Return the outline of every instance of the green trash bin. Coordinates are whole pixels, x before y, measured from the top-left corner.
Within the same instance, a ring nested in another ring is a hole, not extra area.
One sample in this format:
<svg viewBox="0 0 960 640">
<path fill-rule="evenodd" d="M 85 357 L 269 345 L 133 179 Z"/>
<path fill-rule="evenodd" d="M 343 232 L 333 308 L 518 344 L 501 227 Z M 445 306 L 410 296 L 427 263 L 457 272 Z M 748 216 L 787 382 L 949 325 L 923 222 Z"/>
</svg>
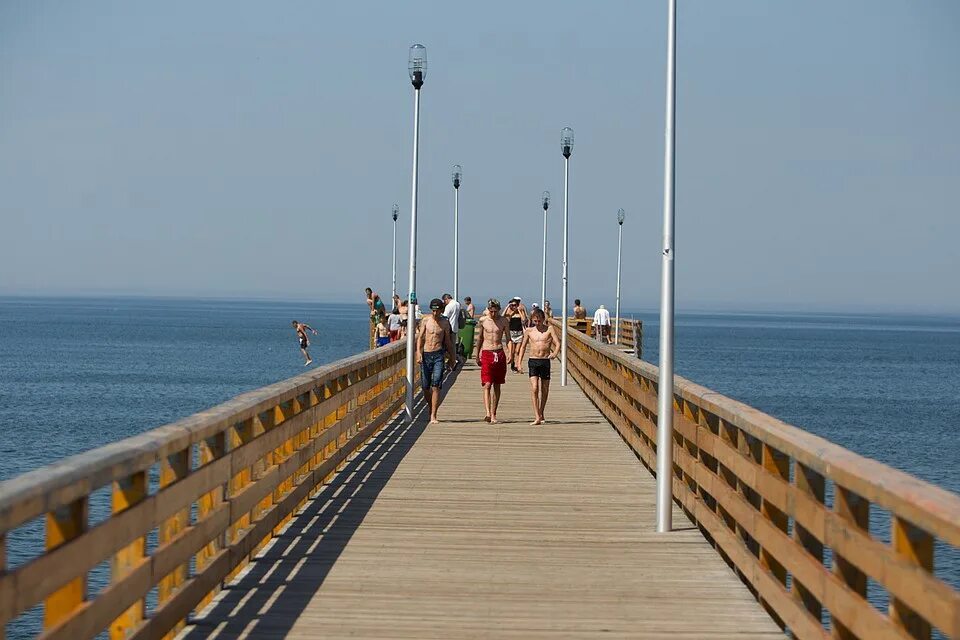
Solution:
<svg viewBox="0 0 960 640">
<path fill-rule="evenodd" d="M 476 319 L 471 318 L 467 318 L 464 328 L 459 331 L 459 335 L 461 354 L 468 358 L 472 356 L 475 332 L 475 328 L 477 323 Z"/>
</svg>

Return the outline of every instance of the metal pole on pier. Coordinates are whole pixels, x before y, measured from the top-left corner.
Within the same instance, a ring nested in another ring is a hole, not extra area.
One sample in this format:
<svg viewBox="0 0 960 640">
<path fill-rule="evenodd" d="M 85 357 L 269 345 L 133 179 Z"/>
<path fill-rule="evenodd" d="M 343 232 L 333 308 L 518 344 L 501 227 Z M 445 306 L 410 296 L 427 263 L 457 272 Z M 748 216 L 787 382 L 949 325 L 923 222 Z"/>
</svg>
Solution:
<svg viewBox="0 0 960 640">
<path fill-rule="evenodd" d="M 568 220 L 569 182 L 569 161 L 574 142 L 574 134 L 572 128 L 566 127 L 561 131 L 561 147 L 564 158 L 564 195 L 562 279 L 562 322 L 561 345 L 561 386 L 567 386 L 568 318 Z"/>
<path fill-rule="evenodd" d="M 662 271 L 660 319 L 657 446 L 657 533 L 669 532 L 672 528 L 673 431 L 674 285 L 674 245 L 675 143 L 676 69 L 675 65 L 676 47 L 676 0 L 668 0 L 668 21 L 664 177 Z"/>
<path fill-rule="evenodd" d="M 411 205 L 409 281 L 407 323 L 406 366 L 407 381 L 406 390 L 406 413 L 408 421 L 413 421 L 415 366 L 414 352 L 416 328 L 416 318 L 415 309 L 417 300 L 415 291 L 416 285 L 417 217 L 418 189 L 418 166 L 420 91 L 424 81 L 427 66 L 426 49 L 422 44 L 413 44 L 409 51 L 408 68 L 410 79 L 415 90 L 412 186 Z"/>
<path fill-rule="evenodd" d="M 542 275 L 541 298 L 541 309 L 545 309 L 546 303 L 546 286 L 547 264 L 547 212 L 549 207 L 550 197 L 549 191 L 544 191 L 542 195 L 543 221 L 543 242 Z"/>
<path fill-rule="evenodd" d="M 623 208 L 620 208 L 617 213 L 618 227 L 618 246 L 617 269 L 616 300 L 616 312 L 615 310 L 616 319 L 615 344 L 620 345 L 620 310 L 621 288 L 621 268 L 622 246 L 622 230 L 625 217 L 625 212 Z"/>
<path fill-rule="evenodd" d="M 454 219 L 454 257 L 453 280 L 453 299 L 459 303 L 458 282 L 458 220 L 459 198 L 459 192 L 462 176 L 462 167 L 459 165 L 453 165 L 452 177 L 455 194 Z"/>
<path fill-rule="evenodd" d="M 396 283 L 397 279 L 396 275 L 397 233 L 397 224 L 399 209 L 398 205 L 394 204 L 392 209 L 393 231 L 393 250 L 392 273 L 392 304 L 395 300 L 397 293 L 397 288 Z"/>
</svg>

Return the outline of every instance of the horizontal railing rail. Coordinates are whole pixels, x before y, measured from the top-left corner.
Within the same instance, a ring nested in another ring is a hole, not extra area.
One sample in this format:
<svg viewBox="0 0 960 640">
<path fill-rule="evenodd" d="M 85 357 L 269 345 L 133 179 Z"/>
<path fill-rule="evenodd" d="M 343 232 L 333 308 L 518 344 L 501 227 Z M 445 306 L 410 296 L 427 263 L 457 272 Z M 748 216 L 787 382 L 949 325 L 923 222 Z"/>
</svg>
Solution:
<svg viewBox="0 0 960 640">
<path fill-rule="evenodd" d="M 620 325 L 619 344 L 621 348 L 637 352 L 637 343 L 642 344 L 642 321 L 622 318 L 618 321 Z M 568 318 L 568 323 L 571 328 L 580 333 L 591 337 L 596 338 L 596 334 L 592 318 L 580 319 Z M 616 335 L 616 328 L 618 319 L 612 318 L 611 339 L 612 341 Z M 559 324 L 559 319 L 553 319 Z"/>
<path fill-rule="evenodd" d="M 0 570 L 5 566 L 5 537 L 42 517 L 46 527 L 45 548 L 25 563 L 0 573 L 0 627 L 43 603 L 43 638 L 89 638 L 107 629 L 111 638 L 160 638 L 179 631 L 189 614 L 204 607 L 290 519 L 295 512 L 346 462 L 348 456 L 390 421 L 401 407 L 405 388 L 405 363 L 402 343 L 328 364 L 291 379 L 244 394 L 218 406 L 163 427 L 64 460 L 0 483 Z M 92 524 L 89 513 L 92 493 L 112 486 L 111 514 L 106 519 Z M 91 570 L 105 562 L 110 562 L 109 584 L 91 597 L 86 584 Z"/>
<path fill-rule="evenodd" d="M 948 638 L 960 638 L 960 595 L 955 584 L 947 584 L 934 573 L 934 543 L 956 558 L 960 541 L 960 496 L 850 451 L 677 376 L 674 383 L 673 497 L 781 626 L 798 638 L 930 638 L 935 628 Z M 571 330 L 569 344 L 571 375 L 651 471 L 656 470 L 658 369 Z M 889 542 L 870 528 L 872 506 L 876 517 L 889 515 Z M 879 610 L 867 597 L 869 580 L 872 597 L 876 589 L 890 601 L 886 611 Z"/>
</svg>

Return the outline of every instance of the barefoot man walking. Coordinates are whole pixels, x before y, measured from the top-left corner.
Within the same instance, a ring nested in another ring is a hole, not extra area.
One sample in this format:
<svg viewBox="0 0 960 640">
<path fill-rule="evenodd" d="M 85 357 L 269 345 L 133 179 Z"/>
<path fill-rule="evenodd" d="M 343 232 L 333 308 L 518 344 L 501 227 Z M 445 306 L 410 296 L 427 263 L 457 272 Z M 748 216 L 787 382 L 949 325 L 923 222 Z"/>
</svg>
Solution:
<svg viewBox="0 0 960 640">
<path fill-rule="evenodd" d="M 522 366 L 524 354 L 528 347 L 530 351 L 530 358 L 528 364 L 532 401 L 535 414 L 535 418 L 531 425 L 541 425 L 545 420 L 544 411 L 548 396 L 550 381 L 550 361 L 556 358 L 561 348 L 561 342 L 554 327 L 547 324 L 544 312 L 539 308 L 532 312 L 533 327 L 526 329 L 519 350 L 518 359 Z"/>
<path fill-rule="evenodd" d="M 487 312 L 477 323 L 475 360 L 481 371 L 481 383 L 483 387 L 483 397 L 486 414 L 484 421 L 497 424 L 496 414 L 501 392 L 500 387 L 505 382 L 507 359 L 502 347 L 503 338 L 508 329 L 508 320 L 500 315 L 501 306 L 499 300 L 492 298 L 488 301 Z"/>
<path fill-rule="evenodd" d="M 439 424 L 437 414 L 441 401 L 440 393 L 444 369 L 444 356 L 448 357 L 451 369 L 455 367 L 457 359 L 452 340 L 452 330 L 449 322 L 442 314 L 444 306 L 440 299 L 434 298 L 430 304 L 431 314 L 424 317 L 418 328 L 416 344 L 417 361 L 421 366 L 421 382 L 425 396 L 429 396 L 430 408 L 430 424 Z"/>
</svg>

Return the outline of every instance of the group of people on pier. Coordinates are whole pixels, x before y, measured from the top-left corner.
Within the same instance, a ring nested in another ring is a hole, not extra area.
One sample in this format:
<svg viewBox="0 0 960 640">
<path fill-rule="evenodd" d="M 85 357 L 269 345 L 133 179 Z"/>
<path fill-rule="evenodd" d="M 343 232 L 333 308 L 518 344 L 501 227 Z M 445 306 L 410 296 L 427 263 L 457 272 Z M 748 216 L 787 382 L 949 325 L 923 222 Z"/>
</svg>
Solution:
<svg viewBox="0 0 960 640">
<path fill-rule="evenodd" d="M 440 393 L 445 371 L 459 368 L 471 354 L 480 370 L 485 422 L 496 424 L 502 385 L 506 382 L 507 369 L 522 375 L 526 363 L 534 415 L 532 425 L 544 424 L 551 377 L 551 361 L 559 355 L 561 342 L 558 330 L 551 322 L 553 313 L 549 300 L 542 307 L 534 302 L 528 310 L 520 296 L 511 297 L 504 309 L 497 298 L 491 298 L 478 318 L 471 296 L 465 297 L 462 304 L 449 294 L 430 300 L 430 314 L 422 314 L 418 305 L 412 305 L 416 360 L 421 369 L 421 384 L 430 406 L 430 422 L 436 425 L 442 398 Z M 365 291 L 377 347 L 406 338 L 410 325 L 411 305 L 396 294 L 389 314 L 380 295 L 368 287 Z M 611 319 L 608 311 L 601 304 L 593 317 L 597 339 L 609 343 Z M 308 333 L 318 333 L 309 325 L 293 321 L 306 366 L 311 364 Z M 469 319 L 476 320 L 472 354 L 464 353 L 459 334 Z M 576 298 L 573 311 L 573 320 L 586 320 L 586 310 Z"/>
</svg>

